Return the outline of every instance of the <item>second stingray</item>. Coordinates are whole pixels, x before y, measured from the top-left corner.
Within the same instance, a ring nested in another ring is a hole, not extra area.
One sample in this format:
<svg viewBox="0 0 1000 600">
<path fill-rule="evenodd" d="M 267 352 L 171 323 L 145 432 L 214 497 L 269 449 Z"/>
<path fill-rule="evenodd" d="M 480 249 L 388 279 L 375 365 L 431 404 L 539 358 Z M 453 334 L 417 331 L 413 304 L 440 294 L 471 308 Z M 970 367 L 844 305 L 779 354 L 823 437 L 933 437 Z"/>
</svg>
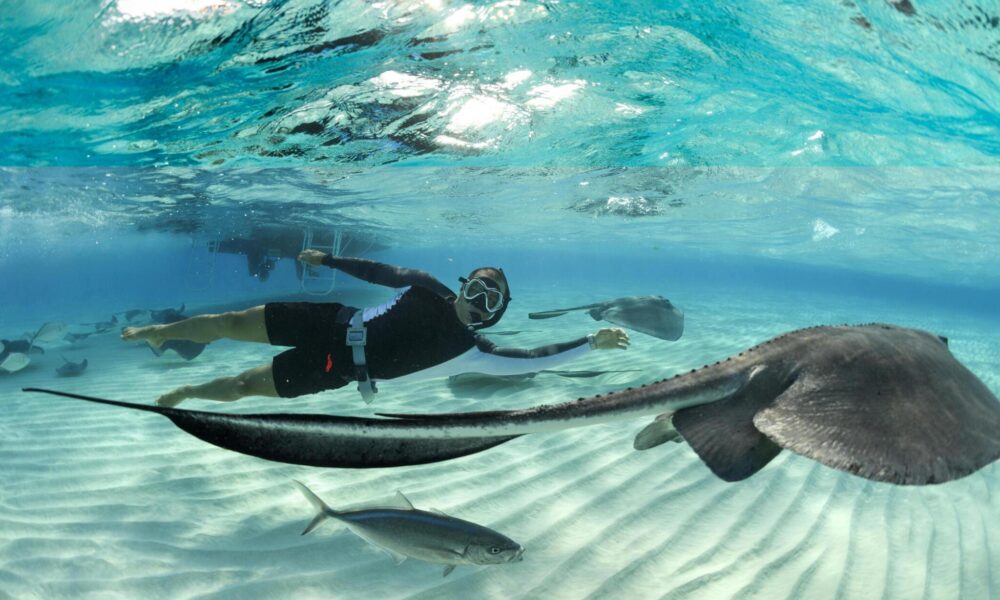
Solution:
<svg viewBox="0 0 1000 600">
<path fill-rule="evenodd" d="M 586 311 L 594 320 L 601 320 L 669 341 L 676 341 L 681 337 L 684 327 L 684 312 L 662 296 L 630 296 L 577 307 L 530 313 L 529 319 L 546 319 L 560 316 L 573 311 Z"/>
</svg>

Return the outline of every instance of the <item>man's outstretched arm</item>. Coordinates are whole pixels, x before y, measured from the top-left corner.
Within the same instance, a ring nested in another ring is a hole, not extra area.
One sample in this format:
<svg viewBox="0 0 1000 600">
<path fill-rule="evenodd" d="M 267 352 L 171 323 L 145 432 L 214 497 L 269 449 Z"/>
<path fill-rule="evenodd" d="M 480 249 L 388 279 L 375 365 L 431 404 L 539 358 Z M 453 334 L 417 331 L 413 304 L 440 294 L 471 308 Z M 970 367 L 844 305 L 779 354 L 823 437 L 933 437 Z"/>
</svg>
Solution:
<svg viewBox="0 0 1000 600">
<path fill-rule="evenodd" d="M 624 330 L 616 328 L 604 328 L 593 334 L 569 341 L 547 345 L 531 349 L 499 348 L 494 343 L 482 336 L 477 337 L 477 349 L 482 353 L 475 368 L 469 368 L 470 371 L 499 375 L 521 374 L 555 367 L 580 356 L 591 349 L 626 349 L 630 342 Z"/>
<path fill-rule="evenodd" d="M 526 374 L 553 368 L 587 353 L 592 349 L 625 349 L 630 343 L 627 334 L 621 329 L 607 328 L 590 335 L 566 342 L 548 345 L 532 349 L 499 348 L 492 342 L 480 334 L 476 336 L 476 347 L 449 361 L 422 371 L 397 378 L 402 380 L 411 379 L 423 379 L 456 375 L 464 373 L 478 373 L 501 376 Z"/>
<path fill-rule="evenodd" d="M 314 266 L 323 265 L 336 269 L 367 282 L 394 288 L 399 288 L 409 286 L 420 286 L 431 290 L 444 298 L 454 297 L 455 293 L 449 288 L 430 274 L 424 271 L 390 265 L 367 259 L 333 256 L 317 250 L 307 249 L 300 253 L 298 259 L 303 262 Z"/>
</svg>

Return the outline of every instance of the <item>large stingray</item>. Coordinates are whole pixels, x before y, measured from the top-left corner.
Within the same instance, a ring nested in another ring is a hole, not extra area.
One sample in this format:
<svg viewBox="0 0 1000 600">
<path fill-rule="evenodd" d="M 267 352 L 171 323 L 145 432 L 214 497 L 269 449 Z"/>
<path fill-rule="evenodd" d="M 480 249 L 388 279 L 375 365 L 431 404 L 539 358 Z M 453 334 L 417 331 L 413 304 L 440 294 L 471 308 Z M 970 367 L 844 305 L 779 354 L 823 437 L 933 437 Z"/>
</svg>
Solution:
<svg viewBox="0 0 1000 600">
<path fill-rule="evenodd" d="M 557 310 L 529 313 L 529 319 L 546 319 L 560 316 L 572 311 L 585 310 L 595 320 L 602 320 L 669 341 L 675 341 L 682 336 L 684 324 L 684 316 L 682 311 L 662 296 L 635 296 L 619 298 L 598 303 Z"/>
<path fill-rule="evenodd" d="M 288 414 L 226 414 L 142 405 L 29 388 L 24 391 L 39 391 L 162 414 L 186 431 L 220 447 L 276 461 L 327 467 L 388 467 L 433 462 L 479 452 L 524 434 L 558 430 L 610 421 L 673 413 L 672 422 L 686 441 L 717 476 L 728 481 L 742 480 L 757 472 L 785 448 L 829 466 L 871 479 L 901 484 L 934 484 L 963 477 L 1000 458 L 1000 403 L 987 387 L 951 355 L 945 339 L 924 331 L 876 324 L 860 326 L 816 327 L 787 333 L 712 365 L 643 386 L 573 401 L 518 410 L 436 415 L 390 415 L 390 419 Z"/>
</svg>

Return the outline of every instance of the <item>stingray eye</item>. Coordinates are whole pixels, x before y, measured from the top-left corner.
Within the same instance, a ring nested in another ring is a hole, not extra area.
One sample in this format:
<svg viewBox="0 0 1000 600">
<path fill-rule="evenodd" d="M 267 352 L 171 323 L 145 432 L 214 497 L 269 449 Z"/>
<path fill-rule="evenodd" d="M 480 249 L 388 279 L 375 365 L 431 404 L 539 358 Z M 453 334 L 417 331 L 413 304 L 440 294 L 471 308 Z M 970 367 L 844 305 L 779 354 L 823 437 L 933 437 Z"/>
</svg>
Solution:
<svg viewBox="0 0 1000 600">
<path fill-rule="evenodd" d="M 502 548 L 494 546 L 489 548 L 489 552 L 492 554 L 498 554 L 502 552 Z"/>
<path fill-rule="evenodd" d="M 940 340 L 944 343 L 945 346 L 948 346 L 948 338 L 944 336 L 938 336 Z"/>
</svg>

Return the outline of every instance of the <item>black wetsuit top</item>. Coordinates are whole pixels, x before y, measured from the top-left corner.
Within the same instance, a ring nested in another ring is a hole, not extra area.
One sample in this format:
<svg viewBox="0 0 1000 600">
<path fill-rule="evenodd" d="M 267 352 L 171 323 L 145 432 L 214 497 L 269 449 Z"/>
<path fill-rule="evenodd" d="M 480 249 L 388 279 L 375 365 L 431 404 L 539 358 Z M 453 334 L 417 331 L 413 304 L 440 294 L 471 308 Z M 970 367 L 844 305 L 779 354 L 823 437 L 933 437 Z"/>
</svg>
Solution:
<svg viewBox="0 0 1000 600">
<path fill-rule="evenodd" d="M 558 360 L 541 360 L 589 345 L 587 337 L 532 349 L 502 349 L 485 337 L 476 333 L 459 320 L 453 305 L 456 295 L 448 287 L 426 272 L 398 267 L 363 259 L 327 256 L 322 263 L 368 282 L 395 288 L 407 288 L 391 301 L 377 307 L 365 309 L 365 325 L 369 333 L 365 350 L 370 376 L 375 379 L 391 379 L 417 373 L 462 357 L 472 350 L 495 357 L 492 361 L 473 355 L 455 365 L 456 372 L 466 372 L 474 367 L 480 372 L 499 374 L 525 373 L 542 369 L 569 358 L 560 356 Z"/>
</svg>

